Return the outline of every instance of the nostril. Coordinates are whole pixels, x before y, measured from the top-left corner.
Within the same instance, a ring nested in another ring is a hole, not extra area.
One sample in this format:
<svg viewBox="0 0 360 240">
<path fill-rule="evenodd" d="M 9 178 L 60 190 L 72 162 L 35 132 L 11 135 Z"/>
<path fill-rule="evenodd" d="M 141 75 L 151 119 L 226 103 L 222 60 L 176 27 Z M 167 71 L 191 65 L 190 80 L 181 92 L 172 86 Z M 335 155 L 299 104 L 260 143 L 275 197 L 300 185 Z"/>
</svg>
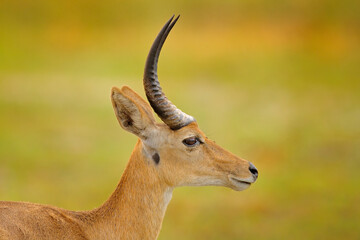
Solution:
<svg viewBox="0 0 360 240">
<path fill-rule="evenodd" d="M 249 170 L 256 179 L 258 176 L 258 171 L 254 165 L 250 162 L 249 163 L 250 167 L 249 165 Z"/>
</svg>

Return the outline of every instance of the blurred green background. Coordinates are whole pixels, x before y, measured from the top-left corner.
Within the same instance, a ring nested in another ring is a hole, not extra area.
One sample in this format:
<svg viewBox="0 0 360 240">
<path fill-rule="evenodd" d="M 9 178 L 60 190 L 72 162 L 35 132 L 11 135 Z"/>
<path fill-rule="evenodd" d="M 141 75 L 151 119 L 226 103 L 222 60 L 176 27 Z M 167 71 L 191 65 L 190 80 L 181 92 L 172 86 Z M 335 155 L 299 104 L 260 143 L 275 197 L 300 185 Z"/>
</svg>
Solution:
<svg viewBox="0 0 360 240">
<path fill-rule="evenodd" d="M 44 0 L 24 1 L 2 0 L 0 4 L 0 200 L 38 202 L 75 210 L 91 209 L 101 204 L 114 191 L 137 139 L 119 127 L 111 106 L 109 94 L 112 86 L 129 85 L 143 96 L 142 77 L 145 60 L 152 42 L 161 27 L 172 14 L 181 14 L 180 20 L 172 31 L 160 57 L 159 70 L 160 81 L 169 98 L 182 109 L 195 117 L 204 132 L 222 146 L 236 154 L 253 162 L 261 172 L 258 181 L 249 190 L 238 192 L 219 187 L 185 188 L 176 189 L 165 217 L 159 239 L 360 239 L 360 126 L 360 1 L 297 0 L 293 1 L 241 0 L 218 1 L 210 0 L 177 1 L 107 0 L 48 1 Z"/>
</svg>

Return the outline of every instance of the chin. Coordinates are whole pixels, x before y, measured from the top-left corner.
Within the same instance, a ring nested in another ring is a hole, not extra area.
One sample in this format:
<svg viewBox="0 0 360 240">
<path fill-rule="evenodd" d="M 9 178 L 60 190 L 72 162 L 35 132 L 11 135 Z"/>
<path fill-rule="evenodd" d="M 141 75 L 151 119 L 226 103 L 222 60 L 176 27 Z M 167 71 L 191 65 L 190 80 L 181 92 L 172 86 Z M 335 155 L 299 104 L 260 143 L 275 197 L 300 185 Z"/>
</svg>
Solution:
<svg viewBox="0 0 360 240">
<path fill-rule="evenodd" d="M 231 187 L 233 190 L 238 191 L 242 191 L 247 189 L 252 185 L 249 183 L 238 183 L 240 184 L 232 185 Z"/>
</svg>

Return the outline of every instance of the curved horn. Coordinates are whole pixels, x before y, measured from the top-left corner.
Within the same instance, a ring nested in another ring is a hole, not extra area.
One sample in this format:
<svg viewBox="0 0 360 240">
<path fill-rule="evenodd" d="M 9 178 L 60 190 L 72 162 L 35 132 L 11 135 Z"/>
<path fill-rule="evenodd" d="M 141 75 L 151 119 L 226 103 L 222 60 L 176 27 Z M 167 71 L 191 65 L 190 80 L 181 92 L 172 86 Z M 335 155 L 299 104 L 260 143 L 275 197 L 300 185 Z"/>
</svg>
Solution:
<svg viewBox="0 0 360 240">
<path fill-rule="evenodd" d="M 184 113 L 179 109 L 169 100 L 167 98 L 163 92 L 158 80 L 157 69 L 158 58 L 162 47 L 169 33 L 175 24 L 179 17 L 179 16 L 172 21 L 174 17 L 173 15 L 168 21 L 161 30 L 157 36 L 149 52 L 146 63 L 144 73 L 143 83 L 147 98 L 150 104 L 154 110 L 164 123 L 174 130 L 181 128 L 196 120 L 192 117 Z"/>
</svg>

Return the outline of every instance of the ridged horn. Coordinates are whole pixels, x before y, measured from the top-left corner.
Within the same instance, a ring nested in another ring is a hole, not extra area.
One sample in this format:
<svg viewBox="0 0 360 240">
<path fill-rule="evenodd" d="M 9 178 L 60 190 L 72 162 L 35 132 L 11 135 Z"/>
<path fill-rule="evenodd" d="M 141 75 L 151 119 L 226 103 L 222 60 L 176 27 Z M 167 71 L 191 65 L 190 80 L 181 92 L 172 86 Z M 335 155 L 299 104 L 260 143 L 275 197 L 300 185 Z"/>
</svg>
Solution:
<svg viewBox="0 0 360 240">
<path fill-rule="evenodd" d="M 168 100 L 163 91 L 158 80 L 157 69 L 157 65 L 160 52 L 163 45 L 169 33 L 177 21 L 180 16 L 176 17 L 173 22 L 174 15 L 172 16 L 163 27 L 157 36 L 149 52 L 145 66 L 143 82 L 147 98 L 150 104 L 162 121 L 172 129 L 175 130 L 179 129 L 191 123 L 192 122 L 196 121 L 193 117 L 186 114 L 179 109 L 169 100 Z"/>
</svg>

